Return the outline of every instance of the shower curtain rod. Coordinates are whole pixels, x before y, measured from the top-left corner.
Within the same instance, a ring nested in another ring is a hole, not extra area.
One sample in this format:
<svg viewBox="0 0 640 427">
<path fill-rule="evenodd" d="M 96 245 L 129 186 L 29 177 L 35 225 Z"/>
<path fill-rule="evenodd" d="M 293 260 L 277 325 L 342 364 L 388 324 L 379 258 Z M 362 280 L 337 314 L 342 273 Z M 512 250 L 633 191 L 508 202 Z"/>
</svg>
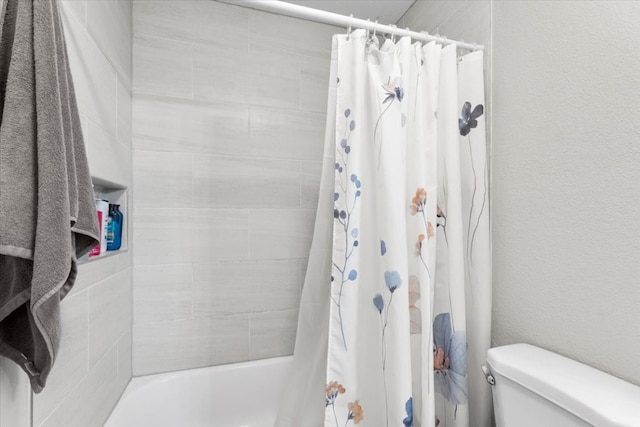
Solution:
<svg viewBox="0 0 640 427">
<path fill-rule="evenodd" d="M 418 32 L 407 29 L 401 29 L 391 25 L 385 25 L 372 22 L 368 20 L 360 19 L 325 11 L 277 0 L 221 0 L 224 2 L 269 12 L 277 13 L 288 16 L 349 28 L 360 28 L 375 32 L 407 37 L 417 40 L 428 42 L 435 41 L 444 45 L 454 44 L 461 48 L 474 51 L 477 50 L 484 50 L 484 46 L 447 39 L 446 37 L 437 35 L 431 35 L 425 32 Z"/>
</svg>

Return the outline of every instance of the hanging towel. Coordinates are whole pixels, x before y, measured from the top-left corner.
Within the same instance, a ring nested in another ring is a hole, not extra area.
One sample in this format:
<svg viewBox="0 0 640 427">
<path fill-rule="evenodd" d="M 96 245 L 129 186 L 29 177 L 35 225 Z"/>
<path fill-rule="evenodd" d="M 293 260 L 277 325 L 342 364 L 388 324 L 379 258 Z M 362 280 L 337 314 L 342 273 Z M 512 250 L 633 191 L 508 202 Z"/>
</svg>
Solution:
<svg viewBox="0 0 640 427">
<path fill-rule="evenodd" d="M 0 353 L 18 363 L 29 376 L 32 388 L 36 393 L 42 390 L 55 360 L 60 340 L 60 302 L 73 286 L 77 272 L 77 258 L 90 251 L 100 239 L 94 204 L 94 198 L 58 7 L 56 0 L 3 0 L 0 16 Z"/>
</svg>

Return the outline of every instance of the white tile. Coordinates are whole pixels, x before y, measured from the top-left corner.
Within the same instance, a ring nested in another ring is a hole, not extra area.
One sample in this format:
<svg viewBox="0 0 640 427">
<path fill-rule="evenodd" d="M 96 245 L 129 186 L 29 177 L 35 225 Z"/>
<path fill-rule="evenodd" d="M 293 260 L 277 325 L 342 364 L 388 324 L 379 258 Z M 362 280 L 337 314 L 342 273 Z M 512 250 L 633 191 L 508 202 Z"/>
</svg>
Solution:
<svg viewBox="0 0 640 427">
<path fill-rule="evenodd" d="M 194 45 L 194 98 L 213 101 L 288 108 L 299 108 L 299 68 L 298 61 L 287 56 L 273 52 L 256 52 L 249 54 L 244 51 L 211 45 Z"/>
<path fill-rule="evenodd" d="M 130 90 L 126 88 L 119 78 L 117 84 L 117 141 L 126 146 L 131 147 L 132 131 L 132 98 Z"/>
<path fill-rule="evenodd" d="M 72 76 L 80 113 L 97 123 L 112 135 L 116 135 L 116 71 L 93 41 L 80 22 L 68 13 L 63 13 L 63 20 Z"/>
<path fill-rule="evenodd" d="M 159 151 L 174 151 L 198 153 L 211 153 L 241 155 L 251 153 L 248 144 L 249 118 L 248 107 L 240 105 L 232 104 L 198 102 L 180 99 L 159 97 L 135 94 L 133 102 L 135 147 L 139 149 Z"/>
<path fill-rule="evenodd" d="M 310 210 L 266 209 L 251 209 L 249 215 L 250 259 L 282 259 L 303 258 L 308 256 L 313 233 L 315 211 Z"/>
<path fill-rule="evenodd" d="M 32 411 L 32 392 L 29 381 L 24 372 L 16 363 L 5 357 L 0 357 L 0 423 L 4 426 L 15 426 L 28 427 L 31 425 Z M 2 0 L 0 0 L 0 7 L 2 7 Z"/>
<path fill-rule="evenodd" d="M 290 310 L 276 311 L 250 314 L 251 359 L 258 359 L 290 355 L 293 354 L 297 328 L 298 309 L 292 309 Z"/>
<path fill-rule="evenodd" d="M 124 239 L 126 235 L 126 241 L 127 247 L 133 248 L 132 244 L 133 242 L 133 213 L 134 209 L 133 198 L 133 191 L 127 191 L 126 197 L 126 201 L 128 209 L 123 219 L 124 223 L 123 238 Z M 133 259 L 133 253 L 130 249 L 129 254 L 129 258 L 124 261 L 131 264 Z M 123 245 L 125 242 L 123 241 Z"/>
<path fill-rule="evenodd" d="M 120 339 L 117 344 L 117 356 L 118 360 L 117 369 L 117 376 L 116 393 L 122 393 L 132 377 L 132 329 L 128 329 Z"/>
<path fill-rule="evenodd" d="M 130 326 L 132 322 L 132 279 L 131 269 L 127 269 L 97 284 L 89 289 L 89 352 L 90 366 L 94 366 L 106 352 L 110 349 Z"/>
<path fill-rule="evenodd" d="M 118 255 L 118 271 L 121 271 L 132 266 L 132 253 L 131 249 L 126 251 L 121 251 Z M 128 222 L 129 218 L 127 218 Z"/>
<path fill-rule="evenodd" d="M 300 203 L 299 187 L 300 177 L 299 165 L 298 161 L 203 155 L 195 157 L 194 174 L 194 205 L 205 207 L 232 208 L 261 207 L 298 207 Z"/>
<path fill-rule="evenodd" d="M 246 211 L 238 210 L 200 209 L 136 209 L 134 216 L 134 265 L 152 265 L 174 263 L 209 262 L 220 260 L 239 260 L 246 259 L 248 255 L 248 215 Z"/>
<path fill-rule="evenodd" d="M 344 28 L 294 18 L 250 9 L 249 16 L 249 46 L 250 52 L 276 52 L 295 57 L 306 56 L 330 55 L 332 46 L 332 35 L 338 33 L 344 33 Z"/>
<path fill-rule="evenodd" d="M 101 178 L 128 187 L 131 182 L 131 148 L 121 144 L 116 139 L 114 134 L 110 134 L 92 120 L 88 120 L 87 130 L 85 137 L 88 148 L 87 155 L 91 176 Z"/>
<path fill-rule="evenodd" d="M 292 159 L 317 160 L 322 160 L 326 115 L 321 113 L 309 112 L 294 110 L 257 107 L 250 107 L 250 142 L 252 154 L 258 156 Z"/>
<path fill-rule="evenodd" d="M 301 161 L 301 208 L 314 210 L 317 208 L 320 185 L 322 166 L 322 161 Z"/>
<path fill-rule="evenodd" d="M 145 151 L 135 150 L 133 155 L 134 189 L 136 207 L 140 208 L 179 207 L 191 207 L 193 198 L 193 154 Z"/>
<path fill-rule="evenodd" d="M 323 57 L 300 59 L 300 109 L 306 111 L 313 111 L 326 113 L 327 108 L 331 57 L 328 55 Z"/>
<path fill-rule="evenodd" d="M 190 264 L 169 264 L 167 265 L 139 266 L 134 267 L 134 322 L 139 323 L 183 319 L 192 317 L 192 268 Z"/>
<path fill-rule="evenodd" d="M 80 383 L 88 371 L 88 291 L 66 297 L 60 304 L 61 322 L 61 338 L 58 356 L 47 382 L 46 386 L 42 392 L 33 395 L 33 424 L 38 425 L 46 418 L 72 389 Z"/>
<path fill-rule="evenodd" d="M 249 99 L 247 85 L 250 73 L 250 60 L 247 50 L 233 49 L 215 45 L 194 45 L 193 75 L 194 81 L 194 95 L 196 99 L 202 99 L 215 102 L 234 103 L 246 103 Z"/>
<path fill-rule="evenodd" d="M 196 32 L 193 23 L 193 19 L 196 15 L 195 10 L 196 2 L 192 1 L 133 1 L 133 30 L 136 35 L 145 35 L 173 39 L 189 41 L 194 40 Z"/>
<path fill-rule="evenodd" d="M 120 396 L 116 387 L 117 361 L 117 348 L 113 345 L 80 383 L 61 403 L 48 418 L 41 423 L 38 427 L 102 427 Z"/>
<path fill-rule="evenodd" d="M 134 33 L 177 40 L 223 44 L 240 43 L 247 44 L 248 14 L 248 9 L 214 1 L 134 1 Z"/>
<path fill-rule="evenodd" d="M 134 325 L 133 366 L 133 372 L 135 376 L 241 361 L 249 359 L 249 326 L 248 315 L 229 315 L 188 320 Z"/>
<path fill-rule="evenodd" d="M 127 87 L 131 87 L 132 65 L 131 1 L 104 1 L 92 0 L 87 2 L 87 30 L 102 51 L 121 76 Z"/>
<path fill-rule="evenodd" d="M 299 268 L 297 260 L 277 261 L 226 262 L 194 265 L 193 296 L 195 317 L 205 317 L 223 313 L 241 313 L 290 309 L 298 307 L 299 303 Z"/>
<path fill-rule="evenodd" d="M 133 67 L 135 78 L 133 84 L 133 90 L 137 93 L 152 93 L 156 94 L 191 98 L 193 93 L 192 70 L 192 46 L 188 43 L 145 36 L 135 34 L 133 41 Z"/>
<path fill-rule="evenodd" d="M 71 295 L 79 292 L 115 274 L 119 271 L 118 264 L 118 257 L 114 256 L 93 260 L 79 265 L 78 269 L 78 273 L 75 284 L 70 293 Z"/>
</svg>

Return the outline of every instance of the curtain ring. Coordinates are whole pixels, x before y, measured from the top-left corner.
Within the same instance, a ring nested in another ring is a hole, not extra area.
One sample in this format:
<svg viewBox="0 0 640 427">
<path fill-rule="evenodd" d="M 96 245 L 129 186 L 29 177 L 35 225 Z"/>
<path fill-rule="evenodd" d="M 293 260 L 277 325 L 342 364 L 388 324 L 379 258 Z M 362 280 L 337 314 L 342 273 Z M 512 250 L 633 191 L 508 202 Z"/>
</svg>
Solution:
<svg viewBox="0 0 640 427">
<path fill-rule="evenodd" d="M 420 31 L 420 35 L 421 33 L 425 38 L 426 39 L 421 42 L 423 42 L 423 46 L 427 44 L 428 42 L 427 38 L 431 35 L 426 31 Z"/>
<path fill-rule="evenodd" d="M 376 38 L 377 30 L 378 21 L 376 18 L 376 20 L 373 27 L 373 32 L 372 39 L 374 39 Z"/>
<path fill-rule="evenodd" d="M 396 34 L 392 33 L 391 36 L 391 41 L 394 43 L 396 43 Z M 393 28 L 395 28 L 393 29 L 397 28 L 397 26 L 392 24 L 392 25 L 389 26 Z"/>
<path fill-rule="evenodd" d="M 352 32 L 352 28 L 353 14 L 350 14 L 349 17 L 347 33 L 347 40 L 350 40 L 351 32 Z"/>
<path fill-rule="evenodd" d="M 367 39 L 371 38 L 370 37 L 370 25 L 367 25 L 366 36 Z M 368 24 L 372 23 L 371 22 L 369 18 L 367 18 L 367 19 Z"/>
</svg>

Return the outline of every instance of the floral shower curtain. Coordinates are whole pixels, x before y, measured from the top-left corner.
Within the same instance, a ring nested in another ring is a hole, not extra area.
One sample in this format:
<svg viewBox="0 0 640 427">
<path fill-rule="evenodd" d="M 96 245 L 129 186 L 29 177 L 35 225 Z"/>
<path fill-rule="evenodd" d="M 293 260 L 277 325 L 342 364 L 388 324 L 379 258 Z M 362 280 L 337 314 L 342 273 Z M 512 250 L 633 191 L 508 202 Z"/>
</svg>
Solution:
<svg viewBox="0 0 640 427">
<path fill-rule="evenodd" d="M 348 35 L 334 35 L 323 172 L 315 232 L 301 304 L 293 371 L 276 423 L 277 427 L 347 427 L 353 425 L 377 427 L 490 426 L 491 420 L 490 390 L 480 370 L 490 342 L 491 269 L 482 51 L 457 58 L 455 46 L 414 43 L 408 38 L 384 41 L 381 46 L 362 29 Z"/>
</svg>

